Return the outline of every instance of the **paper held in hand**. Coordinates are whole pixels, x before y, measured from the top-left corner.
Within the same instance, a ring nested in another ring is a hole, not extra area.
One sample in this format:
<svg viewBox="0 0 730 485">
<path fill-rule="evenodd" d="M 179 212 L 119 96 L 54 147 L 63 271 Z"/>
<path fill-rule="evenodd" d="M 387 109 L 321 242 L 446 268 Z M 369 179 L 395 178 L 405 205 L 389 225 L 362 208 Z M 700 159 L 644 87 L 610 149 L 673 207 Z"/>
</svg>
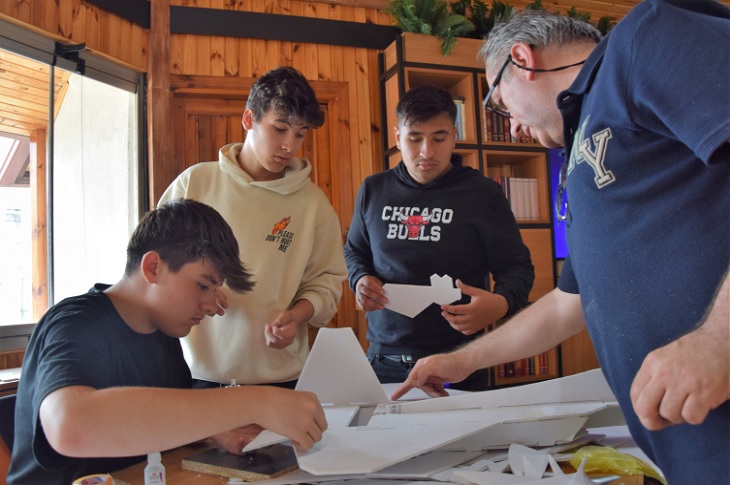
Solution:
<svg viewBox="0 0 730 485">
<path fill-rule="evenodd" d="M 420 313 L 433 303 L 441 305 L 451 303 L 461 298 L 461 292 L 454 284 L 452 277 L 448 275 L 440 276 L 433 274 L 430 278 L 430 286 L 398 284 L 387 283 L 382 286 L 389 301 L 384 307 L 412 318 Z"/>
</svg>

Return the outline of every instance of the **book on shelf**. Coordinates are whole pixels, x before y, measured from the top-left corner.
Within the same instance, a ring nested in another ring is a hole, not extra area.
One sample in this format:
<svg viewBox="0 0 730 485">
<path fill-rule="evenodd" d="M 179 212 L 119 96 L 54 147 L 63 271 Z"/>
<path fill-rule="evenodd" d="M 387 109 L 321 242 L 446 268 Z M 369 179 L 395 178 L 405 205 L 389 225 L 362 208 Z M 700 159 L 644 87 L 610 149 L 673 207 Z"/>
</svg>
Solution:
<svg viewBox="0 0 730 485">
<path fill-rule="evenodd" d="M 549 366 L 549 361 L 548 350 L 537 355 L 531 357 L 504 363 L 497 366 L 496 372 L 498 378 L 528 377 L 533 376 L 546 375 L 550 373 Z"/>
<path fill-rule="evenodd" d="M 494 141 L 504 141 L 504 122 L 503 124 L 504 119 L 503 117 L 491 111 L 492 122 Z"/>
<path fill-rule="evenodd" d="M 537 141 L 521 132 L 515 137 L 511 135 L 510 119 L 483 108 L 482 111 L 484 121 L 483 125 L 484 129 L 484 139 L 493 142 L 507 142 L 523 144 L 537 144 Z"/>
<path fill-rule="evenodd" d="M 462 140 L 466 139 L 465 126 L 466 120 L 466 116 L 464 106 L 465 98 L 461 96 L 452 96 L 455 105 L 457 110 L 456 117 L 456 140 Z"/>
<path fill-rule="evenodd" d="M 529 210 L 528 208 L 529 220 L 536 220 L 540 218 L 539 204 L 538 199 L 538 184 L 536 178 L 528 178 L 524 180 L 528 181 L 527 182 L 528 202 Z"/>
<path fill-rule="evenodd" d="M 508 176 L 502 176 L 494 179 L 501 185 L 506 198 L 509 202 L 513 213 L 516 219 L 521 220 L 536 220 L 540 219 L 538 197 L 538 188 L 537 179 L 533 178 L 512 177 Z"/>
</svg>

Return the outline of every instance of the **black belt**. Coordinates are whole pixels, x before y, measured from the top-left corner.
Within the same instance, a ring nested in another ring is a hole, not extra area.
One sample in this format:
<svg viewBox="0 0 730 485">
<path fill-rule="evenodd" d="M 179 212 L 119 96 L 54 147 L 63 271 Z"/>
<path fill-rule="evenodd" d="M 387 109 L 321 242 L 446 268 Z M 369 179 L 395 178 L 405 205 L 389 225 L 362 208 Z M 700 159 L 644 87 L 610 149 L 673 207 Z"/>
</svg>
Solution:
<svg viewBox="0 0 730 485">
<path fill-rule="evenodd" d="M 389 360 L 396 362 L 400 362 L 408 364 L 415 364 L 418 359 L 410 354 L 375 354 Z"/>
</svg>

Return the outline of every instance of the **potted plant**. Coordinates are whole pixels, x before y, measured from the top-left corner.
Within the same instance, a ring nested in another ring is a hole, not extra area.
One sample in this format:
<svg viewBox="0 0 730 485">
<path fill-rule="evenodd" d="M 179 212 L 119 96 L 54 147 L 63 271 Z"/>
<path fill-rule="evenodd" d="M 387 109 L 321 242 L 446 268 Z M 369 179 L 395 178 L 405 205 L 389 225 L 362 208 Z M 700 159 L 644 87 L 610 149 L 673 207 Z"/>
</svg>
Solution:
<svg viewBox="0 0 730 485">
<path fill-rule="evenodd" d="M 404 32 L 408 32 L 433 35 L 441 39 L 441 51 L 444 57 L 450 54 L 457 41 L 457 37 L 462 37 L 475 29 L 474 24 L 463 15 L 453 13 L 444 0 L 389 0 L 386 12 L 394 16 L 399 28 Z"/>
<path fill-rule="evenodd" d="M 393 16 L 397 25 L 403 32 L 432 35 L 441 40 L 441 52 L 445 58 L 451 53 L 459 37 L 483 39 L 497 23 L 508 21 L 516 12 L 515 8 L 505 1 L 495 0 L 491 3 L 491 8 L 482 0 L 458 0 L 448 3 L 444 0 L 389 0 L 386 12 Z M 615 24 L 614 18 L 602 17 L 595 25 L 604 36 Z M 576 7 L 571 7 L 565 14 L 590 23 L 590 14 L 577 11 Z M 545 10 L 542 0 L 536 0 L 526 5 L 525 9 Z"/>
<path fill-rule="evenodd" d="M 495 24 L 508 21 L 516 12 L 515 8 L 507 3 L 497 0 L 493 1 L 491 8 L 482 0 L 459 0 L 450 3 L 451 13 L 465 16 L 474 24 L 475 29 L 463 36 L 478 39 L 484 39 L 494 26 Z"/>
</svg>

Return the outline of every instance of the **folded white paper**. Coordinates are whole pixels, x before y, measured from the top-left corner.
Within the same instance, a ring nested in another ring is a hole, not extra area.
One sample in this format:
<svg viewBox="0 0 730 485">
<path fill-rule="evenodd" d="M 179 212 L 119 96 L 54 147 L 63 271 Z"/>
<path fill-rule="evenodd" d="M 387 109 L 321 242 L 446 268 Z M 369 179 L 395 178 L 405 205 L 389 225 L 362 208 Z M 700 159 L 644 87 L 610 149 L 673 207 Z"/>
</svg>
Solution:
<svg viewBox="0 0 730 485">
<path fill-rule="evenodd" d="M 398 284 L 388 283 L 383 285 L 385 295 L 389 300 L 385 307 L 391 310 L 412 318 L 420 313 L 433 303 L 441 305 L 451 303 L 461 298 L 461 293 L 459 289 L 455 287 L 452 278 L 447 275 L 440 277 L 435 274 L 430 277 L 430 286 Z"/>
</svg>

